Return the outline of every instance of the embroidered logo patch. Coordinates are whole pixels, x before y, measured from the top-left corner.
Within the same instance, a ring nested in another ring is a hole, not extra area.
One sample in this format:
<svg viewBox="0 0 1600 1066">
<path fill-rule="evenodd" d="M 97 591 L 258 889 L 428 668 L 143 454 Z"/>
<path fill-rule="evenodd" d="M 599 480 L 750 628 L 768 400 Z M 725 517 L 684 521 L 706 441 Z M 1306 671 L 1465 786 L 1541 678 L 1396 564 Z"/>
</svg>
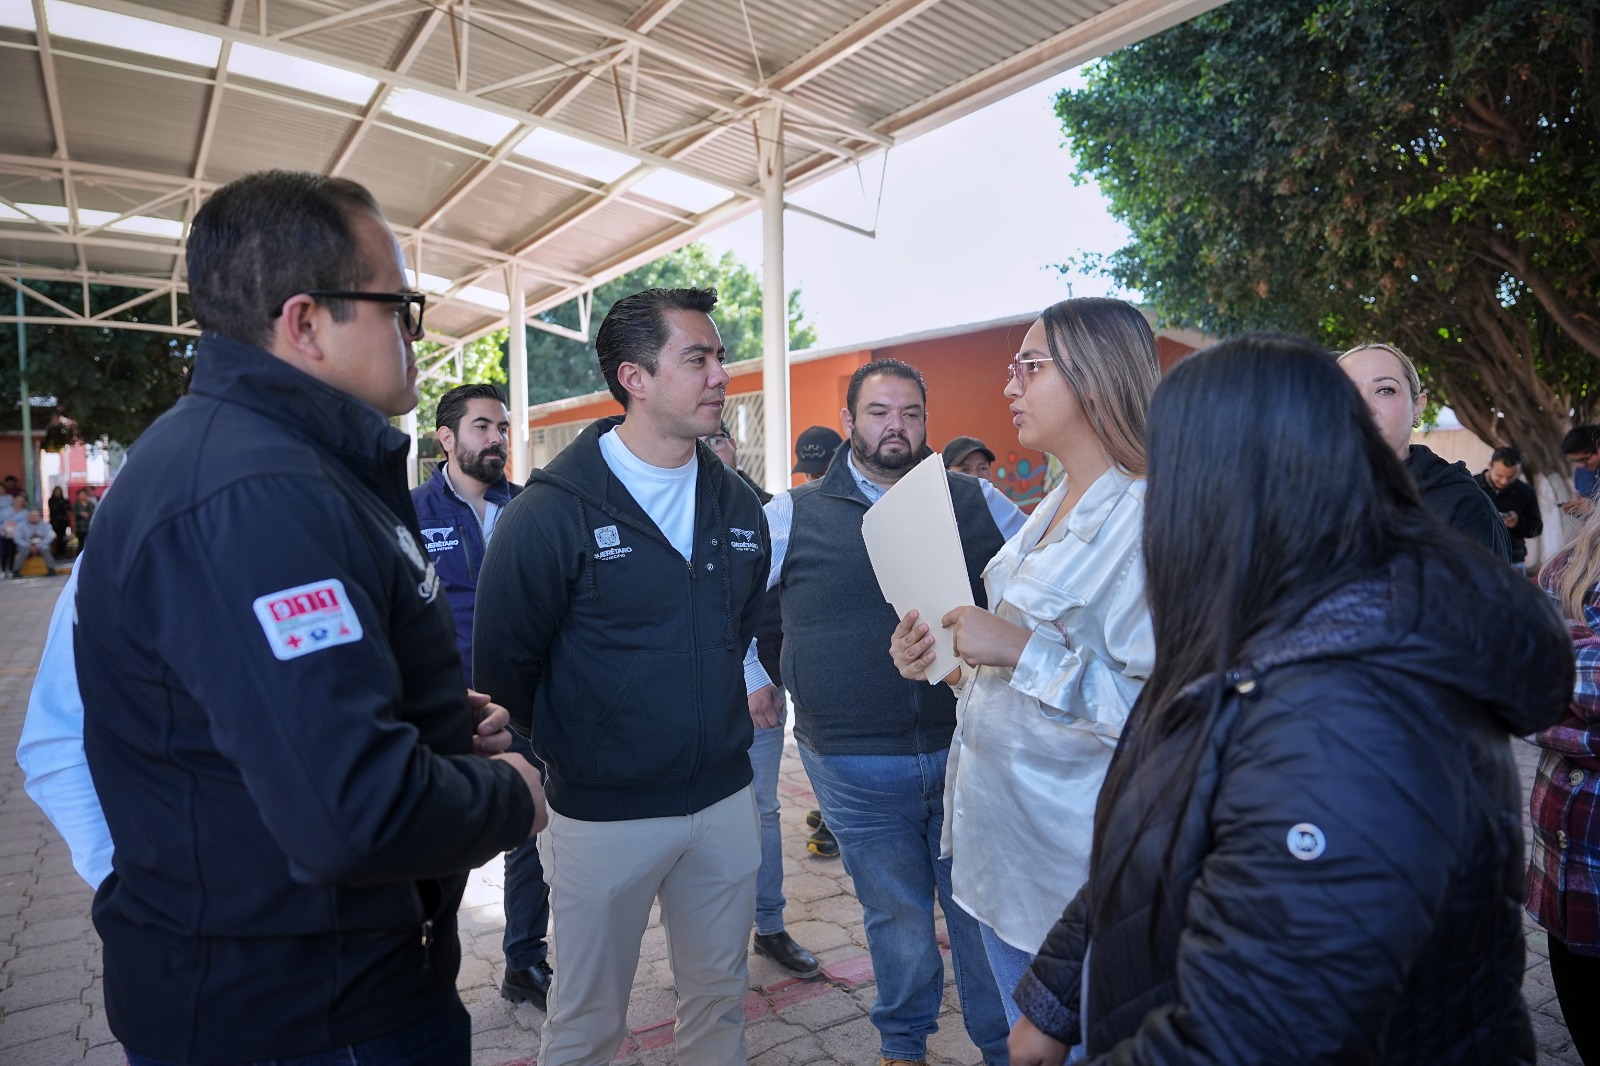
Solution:
<svg viewBox="0 0 1600 1066">
<path fill-rule="evenodd" d="M 409 529 L 403 525 L 397 525 L 395 529 L 398 545 L 402 552 L 413 565 L 420 571 L 425 571 L 428 564 Z"/>
<path fill-rule="evenodd" d="M 431 554 L 450 549 L 459 545 L 460 541 L 450 536 L 454 531 L 454 527 L 423 528 L 421 531 L 425 540 L 425 548 Z"/>
<path fill-rule="evenodd" d="M 362 631 L 358 616 L 346 597 L 345 587 L 339 579 L 328 579 L 264 595 L 253 602 L 254 612 L 264 631 L 273 654 L 279 661 L 287 661 L 320 650 L 361 640 Z"/>
<path fill-rule="evenodd" d="M 730 547 L 738 551 L 753 552 L 761 550 L 756 540 L 756 531 L 729 527 L 730 539 Z"/>
<path fill-rule="evenodd" d="M 1326 849 L 1326 839 L 1324 833 L 1318 826 L 1308 823 L 1300 823 L 1291 828 L 1287 837 L 1287 844 L 1290 854 L 1297 859 L 1304 861 L 1311 861 L 1320 857 Z"/>
<path fill-rule="evenodd" d="M 593 533 L 597 546 L 602 549 L 616 546 L 620 544 L 619 530 L 615 524 L 594 529 Z"/>
</svg>

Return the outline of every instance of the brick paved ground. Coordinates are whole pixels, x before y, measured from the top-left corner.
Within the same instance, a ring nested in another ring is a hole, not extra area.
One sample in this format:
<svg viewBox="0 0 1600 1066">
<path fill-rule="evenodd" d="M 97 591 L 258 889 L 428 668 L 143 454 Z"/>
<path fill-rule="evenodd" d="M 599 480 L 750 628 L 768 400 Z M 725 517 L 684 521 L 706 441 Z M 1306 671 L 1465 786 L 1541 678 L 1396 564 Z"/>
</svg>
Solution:
<svg viewBox="0 0 1600 1066">
<path fill-rule="evenodd" d="M 99 945 L 88 917 L 90 893 L 70 866 L 67 849 L 26 794 L 13 757 L 48 617 L 63 579 L 0 581 L 0 1061 L 11 1066 L 54 1066 L 71 1063 L 113 1064 L 125 1061 L 106 1025 L 101 1001 Z M 815 951 L 826 967 L 823 979 L 796 982 L 765 958 L 751 957 L 752 993 L 746 1004 L 751 1062 L 757 1066 L 815 1063 L 868 1064 L 876 1062 L 877 1040 L 867 1015 L 874 993 L 858 907 L 839 863 L 805 855 L 803 814 L 810 805 L 810 791 L 791 745 L 784 762 L 783 793 L 789 929 L 798 940 Z M 501 874 L 498 860 L 473 875 L 463 906 L 461 928 L 464 956 L 458 987 L 474 1019 L 473 1066 L 526 1066 L 536 1052 L 542 1014 L 528 1005 L 513 1006 L 500 998 Z M 624 1066 L 673 1063 L 670 1026 L 673 1003 L 663 932 L 653 923 L 646 936 L 629 1015 L 631 1035 L 617 1061 Z M 1530 925 L 1528 970 L 1525 987 L 1541 1049 L 1540 1063 L 1577 1065 L 1550 983 L 1543 933 Z M 949 979 L 941 1030 L 930 1042 L 930 1062 L 943 1066 L 971 1066 L 981 1059 L 962 1030 Z M 1526 782 L 1535 762 L 1533 748 L 1516 746 Z"/>
</svg>

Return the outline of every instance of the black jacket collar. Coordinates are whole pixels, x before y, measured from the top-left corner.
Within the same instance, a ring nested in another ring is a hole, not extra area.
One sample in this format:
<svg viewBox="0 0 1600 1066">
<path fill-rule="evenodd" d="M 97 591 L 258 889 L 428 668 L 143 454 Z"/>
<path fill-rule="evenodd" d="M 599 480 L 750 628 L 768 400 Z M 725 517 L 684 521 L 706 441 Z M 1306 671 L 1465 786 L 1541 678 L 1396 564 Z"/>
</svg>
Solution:
<svg viewBox="0 0 1600 1066">
<path fill-rule="evenodd" d="M 264 350 L 209 331 L 202 335 L 190 389 L 192 394 L 252 409 L 354 465 L 386 467 L 404 458 L 410 447 L 407 435 L 390 426 L 382 414 L 357 398 L 315 379 Z"/>
</svg>

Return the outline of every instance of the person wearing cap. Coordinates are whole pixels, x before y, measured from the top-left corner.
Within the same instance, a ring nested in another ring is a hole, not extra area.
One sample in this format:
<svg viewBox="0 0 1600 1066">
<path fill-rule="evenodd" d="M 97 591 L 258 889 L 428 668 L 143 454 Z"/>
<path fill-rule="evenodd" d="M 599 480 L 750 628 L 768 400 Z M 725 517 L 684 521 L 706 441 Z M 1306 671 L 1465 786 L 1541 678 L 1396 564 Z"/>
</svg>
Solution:
<svg viewBox="0 0 1600 1066">
<path fill-rule="evenodd" d="M 791 472 L 805 477 L 808 482 L 820 479 L 826 471 L 831 460 L 842 442 L 840 435 L 829 427 L 817 425 L 806 428 L 797 438 L 795 449 L 796 462 Z"/>
<path fill-rule="evenodd" d="M 995 460 L 995 455 L 980 439 L 970 436 L 960 436 L 947 443 L 942 450 L 943 465 L 947 470 L 985 479 L 989 477 L 991 465 Z"/>
</svg>

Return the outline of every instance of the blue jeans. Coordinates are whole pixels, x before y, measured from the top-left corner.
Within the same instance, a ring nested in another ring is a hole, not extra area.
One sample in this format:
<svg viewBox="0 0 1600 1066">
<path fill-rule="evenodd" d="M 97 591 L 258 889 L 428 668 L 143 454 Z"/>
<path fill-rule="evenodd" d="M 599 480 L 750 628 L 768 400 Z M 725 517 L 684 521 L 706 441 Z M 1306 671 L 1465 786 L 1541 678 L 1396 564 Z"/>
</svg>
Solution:
<svg viewBox="0 0 1600 1066">
<path fill-rule="evenodd" d="M 1008 1025 L 1013 1028 L 1022 1015 L 1013 995 L 1016 986 L 1033 961 L 1034 955 L 1017 948 L 1004 941 L 986 924 L 979 922 L 980 929 L 990 966 L 995 978 Z"/>
<path fill-rule="evenodd" d="M 549 925 L 549 890 L 544 875 L 536 836 L 504 854 L 505 879 L 503 897 L 504 920 L 503 951 L 507 969 L 529 970 L 547 958 L 548 950 L 547 938 Z M 543 767 L 525 740 L 514 734 L 510 750 L 522 754 L 543 772 Z"/>
<path fill-rule="evenodd" d="M 450 1004 L 403 1028 L 362 1042 L 304 1055 L 253 1061 L 247 1066 L 468 1066 L 471 1060 L 471 1017 L 453 991 Z M 173 1066 L 167 1063 L 125 1051 L 129 1066 Z"/>
<path fill-rule="evenodd" d="M 947 750 L 908 756 L 817 755 L 801 743 L 799 751 L 825 819 L 840 845 L 841 857 L 864 911 L 864 926 L 877 983 L 877 998 L 870 1016 L 881 1037 L 882 1056 L 910 1060 L 924 1059 L 928 1035 L 937 1031 L 943 992 L 943 965 L 935 935 L 933 904 L 937 894 L 951 944 L 956 984 L 967 1033 L 990 1066 L 1006 1065 L 1008 1028 L 977 922 L 951 899 L 949 861 L 939 859 Z"/>
<path fill-rule="evenodd" d="M 749 752 L 753 773 L 753 790 L 760 821 L 761 863 L 758 871 L 756 893 L 755 932 L 762 936 L 784 931 L 783 857 L 777 786 L 785 736 L 784 721 L 787 710 L 780 687 L 780 723 L 772 728 L 755 728 L 753 742 Z"/>
</svg>

